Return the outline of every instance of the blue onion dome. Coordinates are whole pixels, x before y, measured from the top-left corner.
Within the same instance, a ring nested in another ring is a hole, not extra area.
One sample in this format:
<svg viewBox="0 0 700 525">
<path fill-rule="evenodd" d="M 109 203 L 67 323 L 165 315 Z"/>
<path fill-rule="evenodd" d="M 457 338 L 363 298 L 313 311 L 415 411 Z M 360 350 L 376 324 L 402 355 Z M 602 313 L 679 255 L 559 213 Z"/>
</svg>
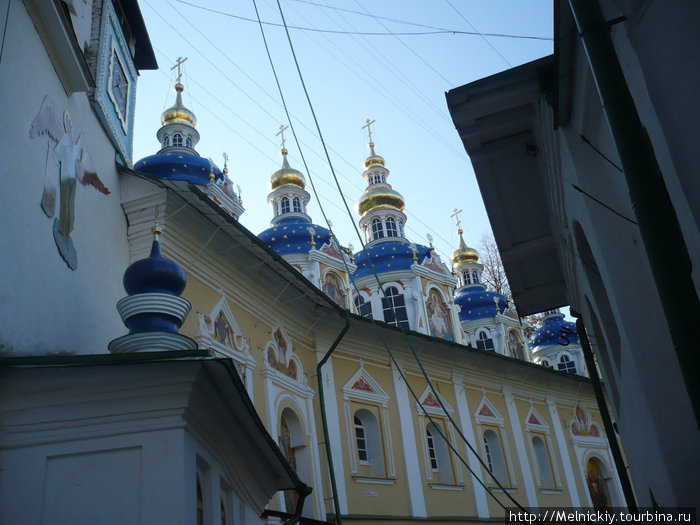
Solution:
<svg viewBox="0 0 700 525">
<path fill-rule="evenodd" d="M 126 269 L 123 279 L 124 288 L 129 296 L 146 293 L 161 293 L 178 296 L 183 292 L 186 285 L 186 277 L 182 268 L 175 262 L 161 257 L 160 242 L 154 239 L 149 257 L 134 262 Z"/>
<path fill-rule="evenodd" d="M 578 343 L 578 338 L 575 323 L 564 320 L 565 315 L 556 310 L 551 310 L 546 312 L 541 322 L 541 326 L 533 332 L 529 340 L 530 346 L 533 352 L 545 347 L 556 345 L 565 346 L 572 344 Z"/>
<path fill-rule="evenodd" d="M 135 170 L 169 180 L 181 180 L 200 185 L 206 185 L 212 180 L 219 181 L 224 182 L 224 172 L 210 160 L 196 155 L 173 151 L 168 151 L 145 157 L 133 165 Z"/>
<path fill-rule="evenodd" d="M 399 240 L 393 241 L 384 241 L 368 247 L 364 250 L 358 251 L 355 255 L 355 262 L 357 269 L 353 277 L 358 278 L 368 275 L 372 275 L 373 271 L 379 274 L 397 270 L 405 270 L 410 269 L 413 264 L 422 264 L 425 258 L 431 256 L 431 251 L 429 247 Z"/>
<path fill-rule="evenodd" d="M 301 187 L 300 188 L 305 190 L 305 176 L 299 171 L 290 167 L 287 158 L 288 151 L 285 147 L 281 151 L 283 158 L 282 167 L 271 175 L 269 183 L 270 183 L 270 189 L 274 190 L 280 187 L 289 185 Z"/>
<path fill-rule="evenodd" d="M 451 260 L 454 269 L 462 264 L 470 262 L 477 262 L 479 258 L 479 254 L 475 249 L 467 246 L 463 238 L 463 231 L 460 227 L 458 230 L 459 242 L 458 248 L 453 253 Z"/>
<path fill-rule="evenodd" d="M 459 305 L 461 309 L 459 315 L 460 321 L 474 320 L 488 318 L 492 318 L 499 314 L 503 314 L 507 310 L 508 306 L 506 297 L 502 294 L 480 288 L 461 288 L 455 293 L 454 300 L 455 304 Z"/>
<path fill-rule="evenodd" d="M 285 255 L 297 253 L 307 253 L 312 249 L 318 249 L 325 244 L 330 242 L 331 236 L 330 230 L 324 227 L 296 217 L 291 217 L 286 219 L 282 219 L 273 226 L 265 230 L 258 235 L 258 238 L 279 255 Z"/>
</svg>

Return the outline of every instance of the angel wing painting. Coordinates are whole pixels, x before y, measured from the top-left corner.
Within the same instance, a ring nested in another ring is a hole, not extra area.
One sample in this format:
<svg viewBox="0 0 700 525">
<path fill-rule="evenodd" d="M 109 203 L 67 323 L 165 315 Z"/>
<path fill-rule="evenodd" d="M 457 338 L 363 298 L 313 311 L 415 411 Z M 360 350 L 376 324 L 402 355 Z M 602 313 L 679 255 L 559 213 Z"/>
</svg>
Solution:
<svg viewBox="0 0 700 525">
<path fill-rule="evenodd" d="M 59 208 L 59 216 L 54 221 L 53 233 L 59 252 L 69 267 L 74 271 L 77 267 L 77 254 L 70 236 L 74 226 L 75 212 L 75 194 L 77 181 L 84 186 L 89 185 L 106 195 L 110 193 L 98 176 L 89 153 L 83 144 L 83 134 L 77 140 L 73 139 L 72 122 L 68 111 L 64 111 L 62 125 L 59 123 L 52 99 L 47 95 L 44 99 L 38 114 L 32 123 L 29 133 L 29 138 L 37 138 L 43 135 L 48 136 L 45 177 L 41 206 L 48 218 L 55 216 L 57 203 Z"/>
</svg>

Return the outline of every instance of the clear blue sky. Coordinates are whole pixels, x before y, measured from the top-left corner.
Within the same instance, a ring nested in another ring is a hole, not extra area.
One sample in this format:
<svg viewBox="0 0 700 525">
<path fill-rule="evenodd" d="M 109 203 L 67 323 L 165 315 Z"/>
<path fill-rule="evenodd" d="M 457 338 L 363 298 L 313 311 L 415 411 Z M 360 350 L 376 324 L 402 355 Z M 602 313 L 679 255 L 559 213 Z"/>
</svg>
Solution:
<svg viewBox="0 0 700 525">
<path fill-rule="evenodd" d="M 458 243 L 452 209 L 463 208 L 462 221 L 467 244 L 477 246 L 490 227 L 469 160 L 447 111 L 444 95 L 447 90 L 552 53 L 552 41 L 458 34 L 395 35 L 399 33 L 433 32 L 440 28 L 459 31 L 552 37 L 552 2 L 547 0 L 374 0 L 280 0 L 287 25 L 326 31 L 384 33 L 376 36 L 290 29 L 291 38 L 332 162 L 356 224 L 355 204 L 365 187 L 361 164 L 368 154 L 365 118 L 374 119 L 373 136 L 377 153 L 385 158 L 392 186 L 406 198 L 407 237 L 425 245 L 428 232 L 445 263 Z M 278 127 L 287 122 L 257 23 L 200 9 L 193 4 L 248 19 L 256 19 L 253 1 L 193 0 L 140 0 L 140 5 L 161 70 L 143 72 L 138 82 L 134 160 L 154 153 L 159 147 L 155 138 L 162 110 L 173 104 L 175 72 L 169 70 L 179 56 L 189 57 L 183 68 L 184 104 L 196 113 L 201 140 L 197 149 L 202 156 L 212 158 L 221 168 L 225 151 L 229 157 L 229 175 L 241 188 L 246 211 L 239 221 L 256 234 L 268 227 L 273 212 L 266 201 L 269 177 L 281 164 Z M 342 245 L 361 246 L 331 176 L 282 26 L 263 26 L 297 133 L 323 206 Z M 262 22 L 281 23 L 276 0 L 257 0 Z M 297 145 L 288 131 L 287 145 L 291 165 L 304 172 Z M 325 224 L 307 179 L 313 202 L 308 208 L 314 222 Z"/>
</svg>

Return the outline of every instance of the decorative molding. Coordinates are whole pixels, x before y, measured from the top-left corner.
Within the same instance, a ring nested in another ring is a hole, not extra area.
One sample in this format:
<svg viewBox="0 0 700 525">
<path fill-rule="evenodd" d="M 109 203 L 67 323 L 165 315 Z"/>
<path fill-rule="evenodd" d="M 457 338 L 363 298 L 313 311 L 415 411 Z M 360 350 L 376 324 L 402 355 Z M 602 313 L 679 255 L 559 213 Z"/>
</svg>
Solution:
<svg viewBox="0 0 700 525">
<path fill-rule="evenodd" d="M 424 411 L 431 415 L 441 416 L 445 417 L 445 411 L 450 415 L 455 411 L 448 402 L 438 393 L 439 399 L 445 408 L 444 412 L 429 386 L 427 386 L 419 398 L 419 402 L 415 404 L 417 412 L 420 416 L 424 416 Z"/>
<path fill-rule="evenodd" d="M 474 416 L 475 420 L 480 424 L 484 423 L 487 424 L 494 424 L 503 427 L 504 425 L 504 418 L 491 402 L 488 399 L 484 393 L 481 400 L 477 406 Z"/>
<path fill-rule="evenodd" d="M 547 434 L 549 433 L 549 426 L 541 415 L 537 411 L 532 404 L 524 420 L 525 428 L 529 431 L 543 432 Z"/>
<path fill-rule="evenodd" d="M 390 398 L 375 379 L 368 373 L 362 364 L 360 367 L 350 379 L 342 388 L 343 396 L 344 399 L 354 399 L 376 403 L 386 408 Z"/>
</svg>

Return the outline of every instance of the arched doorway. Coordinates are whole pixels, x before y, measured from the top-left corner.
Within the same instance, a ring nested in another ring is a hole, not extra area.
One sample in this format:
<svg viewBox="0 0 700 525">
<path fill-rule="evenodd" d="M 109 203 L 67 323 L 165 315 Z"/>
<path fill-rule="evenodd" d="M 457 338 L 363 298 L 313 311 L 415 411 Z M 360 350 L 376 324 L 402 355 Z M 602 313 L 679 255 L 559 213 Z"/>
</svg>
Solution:
<svg viewBox="0 0 700 525">
<path fill-rule="evenodd" d="M 305 434 L 302 423 L 296 413 L 290 408 L 284 408 L 281 414 L 279 432 L 279 445 L 286 459 L 302 481 L 309 484 L 310 479 L 308 449 L 305 443 Z M 296 490 L 285 490 L 284 497 L 285 511 L 290 514 L 295 512 L 299 497 Z M 305 516 L 309 511 L 307 505 L 305 505 Z"/>
</svg>

